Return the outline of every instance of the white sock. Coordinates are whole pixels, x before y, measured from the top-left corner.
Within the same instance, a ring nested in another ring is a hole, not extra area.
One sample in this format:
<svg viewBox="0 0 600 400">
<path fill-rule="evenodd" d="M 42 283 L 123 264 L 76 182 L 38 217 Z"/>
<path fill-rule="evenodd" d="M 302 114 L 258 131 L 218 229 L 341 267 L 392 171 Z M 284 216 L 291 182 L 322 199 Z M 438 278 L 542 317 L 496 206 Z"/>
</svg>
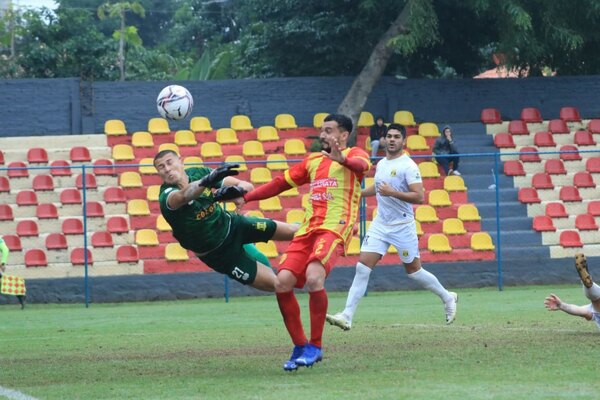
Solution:
<svg viewBox="0 0 600 400">
<path fill-rule="evenodd" d="M 599 286 L 595 283 L 593 283 L 592 287 L 588 288 L 584 286 L 583 287 L 585 296 L 590 300 L 593 301 L 600 300 L 600 286 Z"/>
<path fill-rule="evenodd" d="M 372 269 L 363 264 L 358 262 L 356 266 L 356 270 L 352 285 L 349 291 L 345 308 L 343 313 L 351 322 L 356 311 L 356 309 L 360 300 L 365 294 L 368 285 L 370 274 Z"/>
<path fill-rule="evenodd" d="M 431 291 L 440 297 L 444 303 L 451 301 L 452 297 L 447 290 L 443 287 L 439 281 L 434 275 L 427 271 L 423 267 L 417 271 L 413 273 L 406 275 L 410 278 L 414 280 L 419 283 L 422 287 Z"/>
</svg>

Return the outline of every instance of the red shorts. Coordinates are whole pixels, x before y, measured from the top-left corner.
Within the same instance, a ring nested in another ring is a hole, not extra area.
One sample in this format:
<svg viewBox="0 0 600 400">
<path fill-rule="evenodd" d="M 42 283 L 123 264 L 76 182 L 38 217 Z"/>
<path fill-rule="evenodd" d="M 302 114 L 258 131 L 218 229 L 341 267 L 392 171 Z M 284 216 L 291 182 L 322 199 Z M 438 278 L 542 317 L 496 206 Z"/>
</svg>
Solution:
<svg viewBox="0 0 600 400">
<path fill-rule="evenodd" d="M 343 255 L 344 249 L 344 244 L 341 238 L 332 232 L 325 230 L 317 230 L 298 237 L 294 237 L 281 259 L 278 270 L 286 269 L 293 273 L 297 280 L 296 287 L 303 288 L 306 280 L 305 274 L 308 266 L 312 261 L 318 261 L 323 265 L 328 276 L 336 261 L 339 256 Z"/>
</svg>

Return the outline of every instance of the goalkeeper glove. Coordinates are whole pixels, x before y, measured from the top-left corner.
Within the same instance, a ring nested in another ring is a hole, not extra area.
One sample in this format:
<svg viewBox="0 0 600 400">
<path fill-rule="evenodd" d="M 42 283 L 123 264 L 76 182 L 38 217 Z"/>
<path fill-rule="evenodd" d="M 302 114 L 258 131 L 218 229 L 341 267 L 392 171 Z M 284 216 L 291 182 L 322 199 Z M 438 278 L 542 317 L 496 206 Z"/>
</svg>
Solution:
<svg viewBox="0 0 600 400">
<path fill-rule="evenodd" d="M 239 171 L 233 168 L 239 168 L 239 164 L 225 164 L 210 172 L 210 174 L 202 178 L 198 182 L 198 184 L 206 188 L 211 188 L 228 176 L 238 175 Z"/>
<path fill-rule="evenodd" d="M 248 192 L 239 186 L 224 186 L 215 191 L 214 196 L 215 201 L 229 201 L 242 197 Z"/>
</svg>

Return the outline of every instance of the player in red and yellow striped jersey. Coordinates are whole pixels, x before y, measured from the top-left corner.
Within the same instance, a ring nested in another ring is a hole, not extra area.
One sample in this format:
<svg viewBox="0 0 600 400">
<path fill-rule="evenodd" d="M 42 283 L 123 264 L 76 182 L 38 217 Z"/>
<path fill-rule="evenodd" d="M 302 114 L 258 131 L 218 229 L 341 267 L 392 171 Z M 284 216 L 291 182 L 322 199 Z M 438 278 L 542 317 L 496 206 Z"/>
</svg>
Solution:
<svg viewBox="0 0 600 400">
<path fill-rule="evenodd" d="M 296 370 L 300 366 L 310 366 L 322 359 L 321 345 L 328 300 L 324 285 L 325 280 L 338 257 L 343 253 L 352 235 L 358 212 L 361 193 L 361 181 L 371 166 L 368 153 L 359 148 L 347 148 L 347 140 L 353 126 L 351 119 L 344 115 L 332 114 L 325 118 L 320 134 L 322 153 L 310 153 L 302 162 L 293 166 L 282 176 L 246 194 L 243 199 L 247 202 L 269 198 L 293 187 L 310 184 L 309 201 L 304 220 L 281 260 L 276 283 L 276 296 L 286 327 L 294 345 L 292 356 L 283 366 L 286 371 Z M 294 287 L 302 288 L 306 285 L 309 295 L 311 338 L 307 340 L 301 320 L 300 307 L 293 291 Z"/>
</svg>

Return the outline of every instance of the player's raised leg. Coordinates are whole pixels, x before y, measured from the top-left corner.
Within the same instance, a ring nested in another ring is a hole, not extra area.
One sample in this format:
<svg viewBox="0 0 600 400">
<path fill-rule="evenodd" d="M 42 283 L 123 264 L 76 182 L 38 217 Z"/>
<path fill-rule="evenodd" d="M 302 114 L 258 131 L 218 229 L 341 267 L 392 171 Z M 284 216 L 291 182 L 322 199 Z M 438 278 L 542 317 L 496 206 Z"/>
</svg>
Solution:
<svg viewBox="0 0 600 400">
<path fill-rule="evenodd" d="M 591 301 L 593 305 L 596 310 L 600 311 L 600 287 L 593 281 L 592 277 L 589 272 L 587 264 L 587 260 L 584 254 L 578 253 L 575 257 L 575 266 L 579 276 L 582 282 L 585 296 Z"/>
</svg>

